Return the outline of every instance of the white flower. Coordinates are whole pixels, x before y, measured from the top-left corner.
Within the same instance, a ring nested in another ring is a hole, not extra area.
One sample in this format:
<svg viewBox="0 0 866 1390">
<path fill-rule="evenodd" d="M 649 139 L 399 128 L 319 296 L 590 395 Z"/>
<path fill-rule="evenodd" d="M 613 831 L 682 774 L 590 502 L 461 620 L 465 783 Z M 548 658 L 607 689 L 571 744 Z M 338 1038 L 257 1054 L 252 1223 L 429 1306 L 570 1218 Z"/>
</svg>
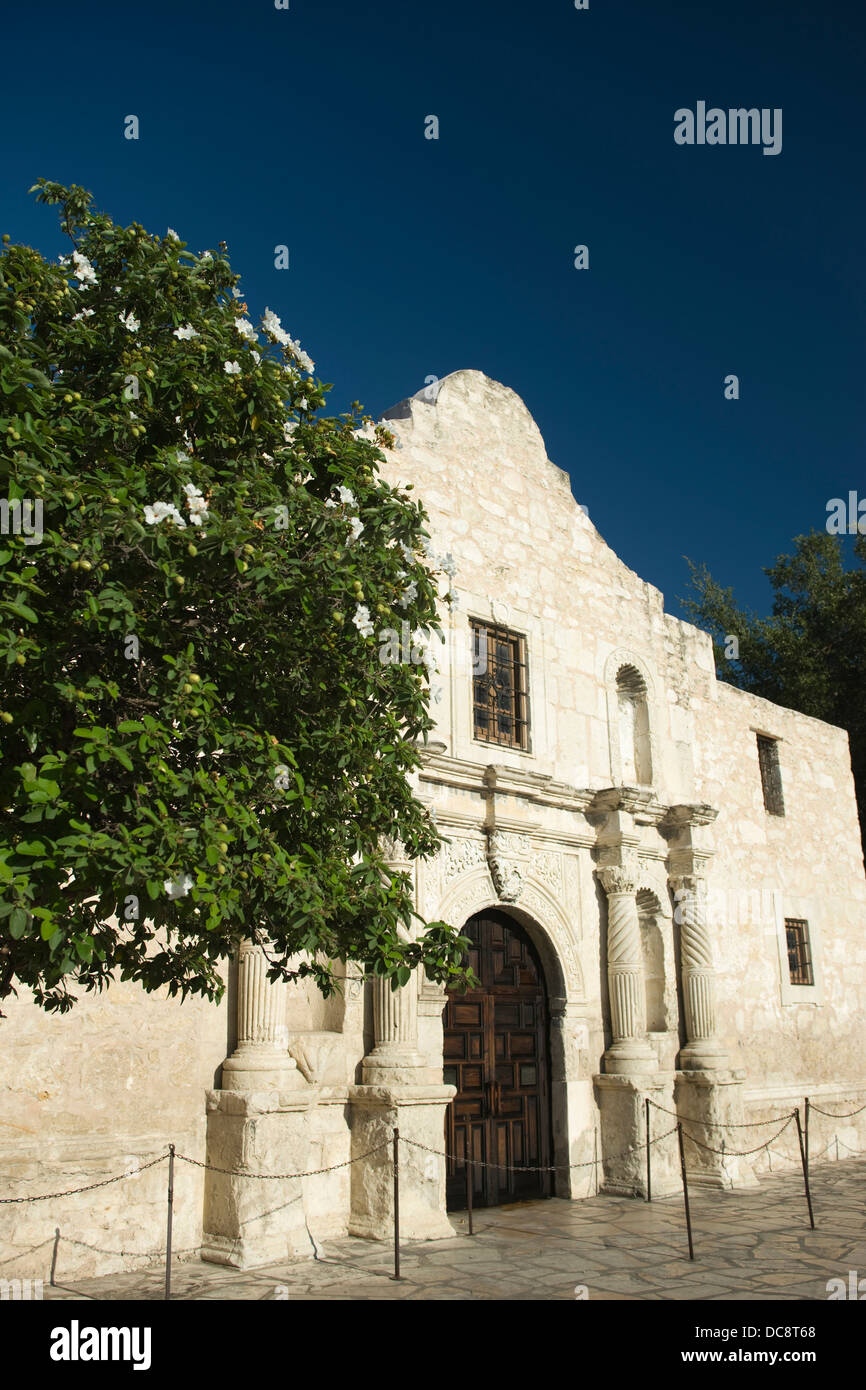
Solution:
<svg viewBox="0 0 866 1390">
<path fill-rule="evenodd" d="M 72 321 L 77 321 L 87 317 L 94 316 L 95 311 L 93 309 L 85 308 L 74 315 Z"/>
<path fill-rule="evenodd" d="M 238 375 L 241 371 L 241 367 L 237 361 L 227 361 L 224 362 L 224 371 L 230 375 Z"/>
<path fill-rule="evenodd" d="M 275 775 L 274 784 L 278 789 L 287 790 L 290 786 L 288 765 L 278 764 L 274 769 Z"/>
<path fill-rule="evenodd" d="M 403 596 L 399 601 L 399 606 L 405 609 L 414 601 L 418 593 L 417 582 L 411 581 L 404 592 Z"/>
<path fill-rule="evenodd" d="M 352 490 L 342 485 L 337 487 L 337 492 L 340 500 L 344 505 L 352 507 L 358 506 Z"/>
<path fill-rule="evenodd" d="M 206 501 L 201 492 L 194 484 L 189 483 L 184 486 L 191 521 L 193 525 L 200 526 L 203 520 L 207 520 L 209 515 Z"/>
<path fill-rule="evenodd" d="M 178 462 L 180 463 L 189 461 L 189 456 L 183 449 L 178 449 L 176 452 L 176 457 Z"/>
<path fill-rule="evenodd" d="M 97 283 L 95 271 L 88 259 L 76 249 L 71 256 L 74 268 L 72 274 L 81 282 L 80 286 L 82 289 Z"/>
<path fill-rule="evenodd" d="M 288 346 L 292 341 L 290 337 L 282 328 L 279 317 L 266 307 L 262 319 L 262 330 L 284 346 Z"/>
<path fill-rule="evenodd" d="M 240 289 L 235 286 L 232 290 L 232 294 L 235 299 L 239 299 L 242 297 L 242 293 Z"/>
<path fill-rule="evenodd" d="M 171 519 L 181 528 L 186 528 L 186 522 L 172 503 L 158 502 L 152 505 L 146 505 L 144 509 L 145 522 L 150 525 L 155 525 L 166 519 Z"/>
<path fill-rule="evenodd" d="M 260 353 L 253 349 L 251 354 L 257 364 L 261 363 L 261 357 Z"/>
<path fill-rule="evenodd" d="M 131 332 L 137 332 L 140 326 L 140 321 L 136 320 L 131 311 L 128 311 L 126 315 L 122 313 L 118 315 L 119 321 Z"/>
<path fill-rule="evenodd" d="M 300 348 L 298 344 L 292 344 L 296 351 L 296 355 L 302 369 L 311 374 L 315 368 L 315 364 L 306 352 Z"/>
<path fill-rule="evenodd" d="M 413 550 L 403 542 L 397 542 L 408 565 L 416 563 L 416 558 Z"/>
<path fill-rule="evenodd" d="M 177 233 L 172 228 L 168 227 L 167 229 L 166 236 L 167 239 L 172 239 L 179 242 L 181 240 Z"/>
<path fill-rule="evenodd" d="M 287 443 L 289 442 L 296 427 L 296 422 L 289 421 L 285 421 L 283 426 L 284 430 L 284 437 Z"/>
<path fill-rule="evenodd" d="M 202 252 L 199 259 L 202 260 L 209 260 L 213 258 L 211 252 L 206 250 Z"/>
<path fill-rule="evenodd" d="M 298 407 L 302 410 L 307 411 L 308 407 L 307 397 L 302 397 L 298 402 Z"/>
<path fill-rule="evenodd" d="M 186 896 L 195 881 L 187 874 L 183 874 L 182 878 L 165 880 L 163 886 L 169 898 L 174 899 L 180 897 Z"/>
<path fill-rule="evenodd" d="M 328 509 L 336 509 L 337 505 L 336 501 L 332 499 L 326 499 L 324 503 L 324 507 Z"/>
<path fill-rule="evenodd" d="M 257 342 L 257 336 L 256 331 L 252 324 L 245 318 L 240 318 L 235 321 L 234 326 L 237 332 L 244 338 L 253 342 Z"/>
<path fill-rule="evenodd" d="M 352 533 L 352 540 L 357 541 L 364 529 L 364 525 L 358 517 L 351 517 L 349 522 Z"/>
<path fill-rule="evenodd" d="M 200 335 L 189 322 L 180 328 L 175 329 L 173 335 L 180 340 L 186 340 L 196 338 Z"/>
<path fill-rule="evenodd" d="M 370 619 L 370 613 L 368 607 L 362 604 L 358 604 L 352 621 L 362 636 L 369 637 L 373 635 L 374 629 L 373 625 Z"/>
</svg>

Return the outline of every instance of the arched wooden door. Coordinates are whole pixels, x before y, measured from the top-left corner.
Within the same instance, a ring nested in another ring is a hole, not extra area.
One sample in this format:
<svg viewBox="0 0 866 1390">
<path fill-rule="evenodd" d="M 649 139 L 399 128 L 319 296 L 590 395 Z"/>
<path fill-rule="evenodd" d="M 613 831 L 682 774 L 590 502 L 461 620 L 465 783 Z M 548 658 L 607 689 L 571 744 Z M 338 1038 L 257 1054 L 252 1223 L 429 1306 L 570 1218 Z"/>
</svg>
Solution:
<svg viewBox="0 0 866 1390">
<path fill-rule="evenodd" d="M 446 1147 L 450 1156 L 447 1167 L 447 1204 L 452 1210 L 466 1207 L 466 1170 L 462 1158 L 468 1150 L 473 1160 L 473 1204 L 495 1205 L 514 1200 L 551 1195 L 551 1173 L 519 1172 L 519 1167 L 547 1167 L 551 1161 L 551 1118 L 548 1054 L 548 1012 L 544 974 L 537 954 L 524 930 L 503 912 L 492 910 L 471 917 L 461 933 L 470 938 L 469 962 L 482 987 L 464 994 L 449 992 L 444 1018 L 444 1082 L 457 1086 L 458 1093 L 446 1113 Z"/>
</svg>

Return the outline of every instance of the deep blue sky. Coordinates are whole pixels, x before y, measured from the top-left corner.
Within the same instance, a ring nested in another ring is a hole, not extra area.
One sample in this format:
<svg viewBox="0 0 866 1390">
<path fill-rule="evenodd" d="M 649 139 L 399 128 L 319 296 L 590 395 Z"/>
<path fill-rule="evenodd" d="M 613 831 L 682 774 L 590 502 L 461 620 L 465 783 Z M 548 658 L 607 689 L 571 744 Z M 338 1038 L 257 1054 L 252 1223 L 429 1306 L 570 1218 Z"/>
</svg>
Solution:
<svg viewBox="0 0 866 1390">
<path fill-rule="evenodd" d="M 334 411 L 358 398 L 376 415 L 435 376 L 474 367 L 516 389 L 536 418 L 552 459 L 571 474 L 575 495 L 625 563 L 664 591 L 670 612 L 688 588 L 684 554 L 703 562 L 744 601 L 766 612 L 770 588 L 761 571 L 797 534 L 824 526 L 827 498 L 863 490 L 864 188 L 866 13 L 862 0 L 593 0 L 579 13 L 571 0 L 375 0 L 295 0 L 282 12 L 269 0 L 62 5 L 50 2 L 5 14 L 0 228 L 54 256 L 64 248 L 53 209 L 38 209 L 26 191 L 38 176 L 85 184 L 114 219 L 161 232 L 170 224 L 197 251 L 224 239 L 254 316 L 270 304 L 334 387 Z M 765 157 L 759 147 L 680 147 L 673 140 L 675 109 L 713 105 L 783 108 L 783 152 Z M 273 247 L 290 246 L 291 270 L 274 270 Z M 740 401 L 722 397 L 727 372 L 740 376 Z M 573 269 L 573 246 L 589 245 L 590 270 Z M 122 138 L 127 114 L 140 117 L 139 142 Z M 424 139 L 424 117 L 440 117 L 440 140 Z"/>
</svg>

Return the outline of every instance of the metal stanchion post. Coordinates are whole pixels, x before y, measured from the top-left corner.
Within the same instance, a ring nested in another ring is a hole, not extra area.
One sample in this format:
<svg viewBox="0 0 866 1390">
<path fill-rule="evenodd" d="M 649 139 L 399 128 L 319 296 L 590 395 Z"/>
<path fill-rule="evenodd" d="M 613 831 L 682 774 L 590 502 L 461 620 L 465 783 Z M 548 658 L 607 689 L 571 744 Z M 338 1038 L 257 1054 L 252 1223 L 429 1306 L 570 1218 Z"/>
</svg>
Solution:
<svg viewBox="0 0 866 1390">
<path fill-rule="evenodd" d="M 645 1100 L 646 1132 L 646 1201 L 651 1203 L 651 1145 L 650 1122 L 650 1100 L 648 1096 Z"/>
<path fill-rule="evenodd" d="M 810 1104 L 808 1095 L 805 1099 L 805 1130 L 804 1134 L 805 1154 L 805 1163 L 806 1171 L 808 1174 L 810 1153 L 809 1150 L 809 1126 Z"/>
<path fill-rule="evenodd" d="M 165 1300 L 170 1300 L 171 1294 L 171 1263 L 172 1241 L 173 1199 L 175 1145 L 169 1144 L 169 1168 L 167 1201 L 168 1205 L 167 1221 L 165 1280 Z"/>
<path fill-rule="evenodd" d="M 803 1169 L 805 1191 L 811 1228 L 815 1230 L 815 1223 L 812 1205 L 806 1156 L 801 1120 L 800 1121 L 799 1109 L 794 1112 L 796 1118 L 799 1144 Z"/>
<path fill-rule="evenodd" d="M 55 1228 L 55 1237 L 51 1264 L 50 1277 L 49 1281 L 51 1286 L 55 1286 L 55 1276 L 60 1238 L 60 1228 Z"/>
<path fill-rule="evenodd" d="M 685 1213 L 688 1237 L 689 1255 L 690 1260 L 694 1260 L 694 1254 L 688 1194 L 687 1178 L 684 1151 L 682 1125 L 678 1122 L 677 1129 L 681 1166 Z"/>
<path fill-rule="evenodd" d="M 470 1236 L 474 1235 L 473 1224 L 473 1191 L 474 1175 L 473 1166 L 470 1154 L 469 1137 L 464 1140 L 464 1149 L 467 1189 L 467 1200 L 468 1232 Z"/>
<path fill-rule="evenodd" d="M 400 1281 L 399 1216 L 399 1129 L 395 1127 L 393 1137 L 393 1174 L 394 1196 L 394 1273 L 392 1279 L 396 1281 Z"/>
</svg>

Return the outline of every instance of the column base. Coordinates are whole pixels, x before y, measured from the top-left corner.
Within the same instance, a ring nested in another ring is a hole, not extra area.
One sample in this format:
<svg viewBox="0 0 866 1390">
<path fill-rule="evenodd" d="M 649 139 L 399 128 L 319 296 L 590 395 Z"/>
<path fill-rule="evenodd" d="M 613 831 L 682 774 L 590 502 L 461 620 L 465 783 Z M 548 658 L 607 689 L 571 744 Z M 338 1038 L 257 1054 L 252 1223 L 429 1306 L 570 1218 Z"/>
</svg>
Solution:
<svg viewBox="0 0 866 1390">
<path fill-rule="evenodd" d="M 384 1043 L 377 1046 L 364 1059 L 362 1066 L 363 1084 L 369 1086 L 400 1087 L 424 1086 L 427 1082 L 428 1072 L 424 1058 L 415 1049 L 402 1044 Z"/>
<path fill-rule="evenodd" d="M 720 1189 L 747 1188 L 759 1185 L 748 1157 L 729 1156 L 714 1151 L 722 1149 L 722 1143 L 735 1150 L 751 1148 L 767 1136 L 762 1130 L 736 1129 L 727 1131 L 720 1125 L 743 1125 L 743 1073 L 724 1069 L 680 1069 L 676 1075 L 676 1110 L 683 1118 L 684 1144 L 689 1184 Z M 689 1142 L 689 1133 L 714 1152 Z"/>
<path fill-rule="evenodd" d="M 690 1044 L 681 1050 L 679 1058 L 679 1070 L 683 1071 L 718 1070 L 724 1071 L 729 1069 L 729 1060 L 727 1052 L 717 1041 L 711 1040 L 701 1041 Z"/>
<path fill-rule="evenodd" d="M 646 1098 L 673 1111 L 674 1076 L 668 1073 L 640 1082 L 627 1077 L 605 1073 L 594 1077 L 600 1116 L 602 1175 L 599 1191 L 614 1195 L 646 1198 Z M 652 1144 L 651 1161 L 651 1183 L 653 1195 L 664 1196 L 680 1192 L 681 1183 L 676 1135 L 670 1135 L 666 1140 Z M 673 1119 L 650 1108 L 651 1135 L 665 1133 L 676 1123 Z"/>
<path fill-rule="evenodd" d="M 313 1256 L 314 1248 L 305 1218 L 302 1180 L 293 1178 L 262 1180 L 257 1175 L 305 1171 L 309 1149 L 309 1110 L 318 1093 L 307 1087 L 306 1094 L 273 1091 L 241 1092 L 224 1090 L 208 1092 L 207 1163 L 230 1172 L 205 1171 L 202 1253 L 203 1260 L 242 1269 Z"/>
<path fill-rule="evenodd" d="M 354 1164 L 351 1170 L 351 1210 L 348 1234 L 381 1241 L 393 1239 L 394 1223 L 392 1144 L 394 1128 L 399 1128 L 400 1228 L 401 1240 L 424 1240 L 454 1237 L 455 1231 L 445 1213 L 444 1118 L 445 1110 L 457 1091 L 452 1085 L 379 1085 L 365 1084 L 349 1088 L 353 1160 L 375 1149 L 370 1157 Z M 419 1149 L 402 1140 L 406 1139 L 425 1146 Z"/>
<path fill-rule="evenodd" d="M 306 1083 L 298 1070 L 296 1060 L 289 1056 L 285 1048 L 277 1049 L 271 1044 L 242 1044 L 222 1065 L 222 1090 L 238 1092 L 303 1089 Z"/>
<path fill-rule="evenodd" d="M 621 1076 L 641 1076 L 658 1072 L 658 1059 L 650 1044 L 645 1039 L 632 1039 L 616 1042 L 604 1053 L 605 1074 Z"/>
</svg>

